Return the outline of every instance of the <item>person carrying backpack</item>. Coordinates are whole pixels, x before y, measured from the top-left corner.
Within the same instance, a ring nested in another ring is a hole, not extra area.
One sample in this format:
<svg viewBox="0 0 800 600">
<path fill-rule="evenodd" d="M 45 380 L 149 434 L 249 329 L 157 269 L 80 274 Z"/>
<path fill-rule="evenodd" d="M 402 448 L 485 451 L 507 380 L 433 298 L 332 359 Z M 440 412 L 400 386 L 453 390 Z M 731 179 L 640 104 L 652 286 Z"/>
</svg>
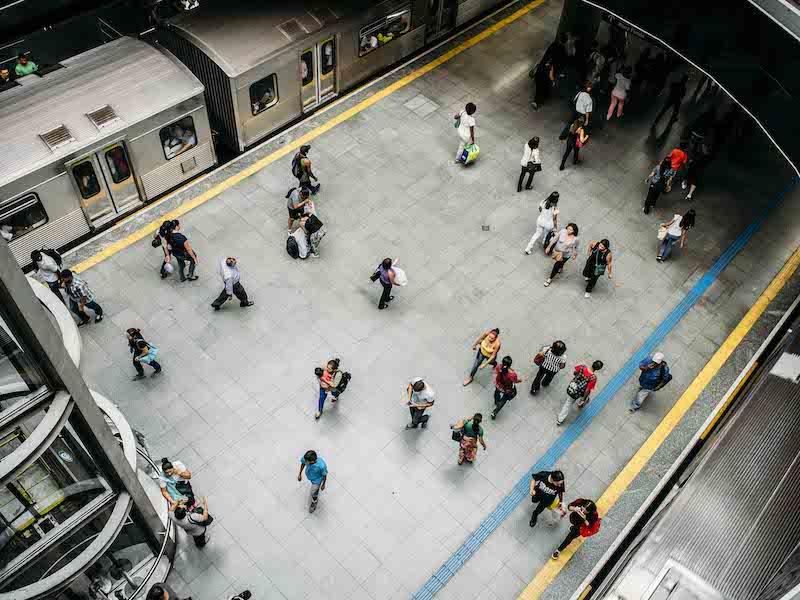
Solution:
<svg viewBox="0 0 800 600">
<path fill-rule="evenodd" d="M 309 190 L 296 187 L 292 187 L 286 194 L 288 215 L 288 234 L 291 235 L 293 228 L 294 221 L 302 219 L 304 216 L 306 206 L 311 202 Z"/>
<path fill-rule="evenodd" d="M 311 180 L 318 181 L 317 176 L 313 173 L 311 160 L 307 157 L 311 147 L 310 145 L 302 145 L 298 152 L 293 158 L 291 167 L 293 176 L 297 178 L 301 189 L 307 189 L 310 193 L 315 195 L 320 190 L 321 184 L 313 185 Z"/>
<path fill-rule="evenodd" d="M 40 250 L 35 250 L 31 252 L 31 260 L 36 271 L 39 271 L 43 279 L 53 293 L 66 305 L 66 303 L 61 293 L 60 276 L 60 268 L 63 264 L 63 260 L 60 254 L 56 250 L 43 248 Z"/>
<path fill-rule="evenodd" d="M 661 389 L 671 381 L 672 377 L 667 363 L 664 359 L 664 354 L 660 352 L 656 352 L 652 356 L 647 358 L 640 362 L 639 369 L 641 372 L 639 378 L 639 388 L 632 400 L 628 410 L 632 413 L 640 409 L 644 401 L 652 394 L 656 391 Z"/>
<path fill-rule="evenodd" d="M 568 504 L 570 528 L 568 533 L 563 541 L 556 550 L 552 553 L 551 558 L 556 561 L 559 557 L 561 552 L 567 548 L 574 540 L 580 537 L 586 538 L 596 534 L 599 531 L 602 519 L 600 517 L 595 502 L 587 499 L 579 498 Z"/>
<path fill-rule="evenodd" d="M 319 388 L 318 409 L 315 415 L 316 421 L 321 417 L 327 395 L 330 391 L 331 397 L 331 402 L 336 403 L 339 396 L 346 388 L 350 378 L 350 374 L 339 370 L 340 359 L 336 358 L 328 361 L 324 367 L 315 369 L 316 382 Z"/>
<path fill-rule="evenodd" d="M 590 394 L 596 386 L 597 380 L 596 372 L 602 369 L 604 365 L 602 361 L 596 360 L 592 364 L 591 369 L 585 365 L 581 364 L 575 366 L 573 373 L 573 378 L 567 388 L 567 397 L 561 408 L 557 420 L 557 425 L 560 427 L 569 415 L 573 404 L 577 404 L 580 409 L 588 403 Z"/>
</svg>

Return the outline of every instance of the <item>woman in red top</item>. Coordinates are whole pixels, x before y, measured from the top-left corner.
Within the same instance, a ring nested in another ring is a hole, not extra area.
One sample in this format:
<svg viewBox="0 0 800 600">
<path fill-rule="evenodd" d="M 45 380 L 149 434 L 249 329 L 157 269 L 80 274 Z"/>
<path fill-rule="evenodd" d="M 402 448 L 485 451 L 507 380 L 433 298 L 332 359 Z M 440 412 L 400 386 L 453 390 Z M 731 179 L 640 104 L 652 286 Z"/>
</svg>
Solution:
<svg viewBox="0 0 800 600">
<path fill-rule="evenodd" d="M 569 532 L 559 547 L 552 553 L 551 558 L 554 560 L 558 559 L 560 553 L 576 539 L 580 537 L 590 537 L 599 531 L 601 520 L 595 502 L 587 499 L 579 498 L 568 504 L 570 527 Z"/>
<path fill-rule="evenodd" d="M 491 414 L 491 418 L 495 419 L 497 415 L 506 403 L 515 397 L 517 392 L 515 384 L 522 382 L 517 373 L 511 368 L 512 360 L 510 356 L 505 356 L 502 360 L 501 365 L 495 366 L 495 388 L 494 397 L 495 407 Z"/>
</svg>

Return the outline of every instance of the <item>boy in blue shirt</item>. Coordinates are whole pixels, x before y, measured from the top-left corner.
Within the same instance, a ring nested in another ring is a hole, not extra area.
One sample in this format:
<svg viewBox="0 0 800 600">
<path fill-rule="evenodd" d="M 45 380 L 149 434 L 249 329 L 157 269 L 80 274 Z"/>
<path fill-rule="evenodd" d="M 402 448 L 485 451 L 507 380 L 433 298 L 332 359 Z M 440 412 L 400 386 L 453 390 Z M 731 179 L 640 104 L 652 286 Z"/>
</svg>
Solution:
<svg viewBox="0 0 800 600">
<path fill-rule="evenodd" d="M 640 409 L 643 403 L 653 392 L 658 390 L 665 386 L 672 378 L 667 364 L 662 352 L 656 352 L 652 356 L 640 362 L 639 367 L 641 372 L 639 378 L 639 388 L 630 405 L 629 412 L 634 412 Z"/>
<path fill-rule="evenodd" d="M 300 461 L 300 469 L 298 475 L 298 481 L 302 481 L 302 473 L 305 468 L 307 478 L 311 483 L 309 511 L 312 514 L 316 509 L 318 503 L 319 493 L 325 489 L 328 472 L 327 466 L 324 460 L 318 456 L 314 450 L 309 450 L 303 456 Z"/>
</svg>

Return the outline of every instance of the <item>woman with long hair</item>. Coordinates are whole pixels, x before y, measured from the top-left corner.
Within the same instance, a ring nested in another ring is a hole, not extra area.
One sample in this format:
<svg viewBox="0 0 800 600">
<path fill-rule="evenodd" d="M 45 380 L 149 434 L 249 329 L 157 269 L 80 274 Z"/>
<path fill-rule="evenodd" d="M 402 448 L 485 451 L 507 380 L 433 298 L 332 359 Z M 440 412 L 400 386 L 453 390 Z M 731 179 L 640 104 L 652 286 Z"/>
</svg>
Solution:
<svg viewBox="0 0 800 600">
<path fill-rule="evenodd" d="M 557 207 L 559 196 L 558 191 L 554 191 L 540 203 L 538 208 L 539 212 L 536 223 L 536 229 L 524 251 L 529 256 L 537 240 L 541 239 L 544 246 L 551 232 L 558 227 L 558 216 L 560 211 Z"/>
</svg>

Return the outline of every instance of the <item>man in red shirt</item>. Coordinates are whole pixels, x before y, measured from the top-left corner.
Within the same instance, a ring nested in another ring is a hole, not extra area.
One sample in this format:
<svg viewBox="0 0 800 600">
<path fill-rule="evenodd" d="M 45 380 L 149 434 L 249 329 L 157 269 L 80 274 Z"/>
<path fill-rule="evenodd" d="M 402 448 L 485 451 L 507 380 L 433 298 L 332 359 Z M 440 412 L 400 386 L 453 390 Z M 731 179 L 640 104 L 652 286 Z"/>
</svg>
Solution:
<svg viewBox="0 0 800 600">
<path fill-rule="evenodd" d="M 597 382 L 597 377 L 595 373 L 603 368 L 603 362 L 599 360 L 595 360 L 592 364 L 591 369 L 585 365 L 581 364 L 575 366 L 573 374 L 573 379 L 568 386 L 567 391 L 567 397 L 561 409 L 557 418 L 557 425 L 561 426 L 568 416 L 574 403 L 577 403 L 578 408 L 582 408 L 589 401 L 589 397 Z"/>
</svg>

